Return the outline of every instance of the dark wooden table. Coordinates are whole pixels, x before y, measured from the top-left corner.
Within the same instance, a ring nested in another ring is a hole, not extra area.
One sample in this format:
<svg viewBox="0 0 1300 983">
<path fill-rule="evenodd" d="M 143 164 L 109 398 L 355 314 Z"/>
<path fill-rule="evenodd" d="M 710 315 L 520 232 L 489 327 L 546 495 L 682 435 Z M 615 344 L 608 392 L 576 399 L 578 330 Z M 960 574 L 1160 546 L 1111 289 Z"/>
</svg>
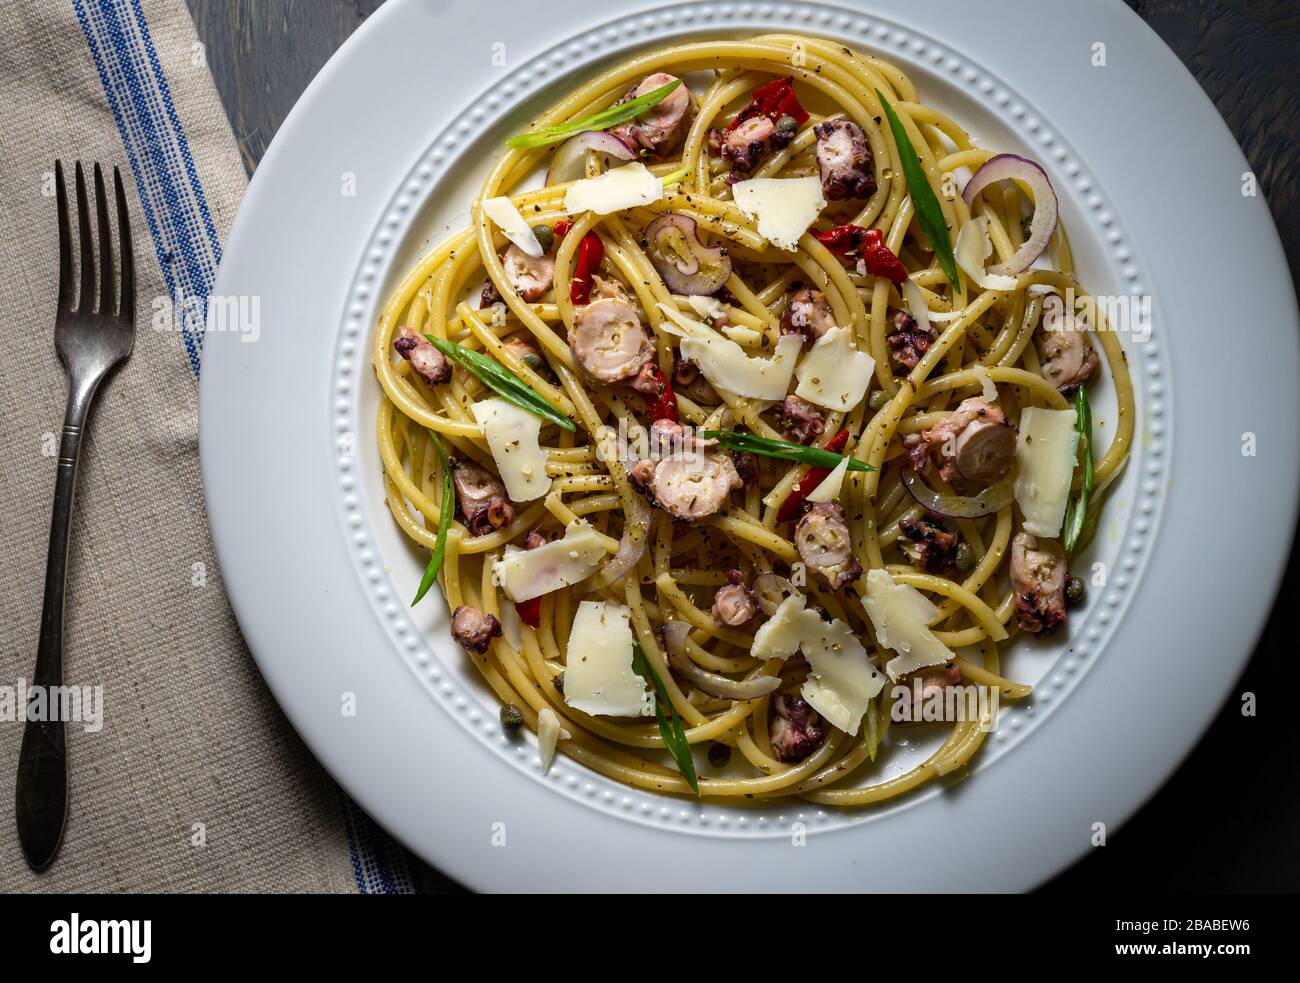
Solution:
<svg viewBox="0 0 1300 983">
<path fill-rule="evenodd" d="M 1239 684 L 1210 730 L 1169 782 L 1110 841 L 1051 882 L 1044 890 L 1104 893 L 1297 891 L 1300 887 L 1300 792 L 1294 780 L 1296 740 L 1279 682 L 1290 677 L 1294 643 L 1286 611 L 1275 611 Z M 1126 0 L 1178 54 L 1218 107 L 1252 165 L 1278 225 L 1295 280 L 1300 279 L 1300 182 L 1295 138 L 1300 129 L 1300 2 L 1285 0 Z M 249 171 L 254 170 L 281 122 L 317 71 L 382 0 L 187 0 Z M 1283 597 L 1300 585 L 1300 553 L 1294 546 Z M 1242 717 L 1237 694 L 1248 691 L 1259 695 L 1258 716 Z M 453 882 L 428 870 L 428 887 L 455 890 Z M 1249 577 L 1248 539 L 1243 517 L 1243 566 Z M 1206 248 L 1216 248 L 1213 229 L 1206 229 Z M 1261 582 L 1256 588 L 1271 592 L 1275 585 Z"/>
</svg>

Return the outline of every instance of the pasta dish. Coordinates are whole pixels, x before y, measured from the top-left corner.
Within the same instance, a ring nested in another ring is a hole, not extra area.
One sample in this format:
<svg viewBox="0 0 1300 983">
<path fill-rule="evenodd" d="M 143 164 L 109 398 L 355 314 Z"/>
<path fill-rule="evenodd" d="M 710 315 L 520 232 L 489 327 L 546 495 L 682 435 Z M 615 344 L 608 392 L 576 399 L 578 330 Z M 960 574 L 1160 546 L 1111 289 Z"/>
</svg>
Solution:
<svg viewBox="0 0 1300 983">
<path fill-rule="evenodd" d="M 1001 664 L 1011 637 L 1057 631 L 1087 592 L 1069 564 L 1094 533 L 1101 495 L 1124 466 L 1134 429 L 1133 392 L 1123 349 L 1099 306 L 1078 281 L 1051 180 L 1036 161 L 975 146 L 960 124 L 920 101 L 911 80 L 888 61 L 817 37 L 773 33 L 746 40 L 704 40 L 643 53 L 577 85 L 503 148 L 472 207 L 472 224 L 434 247 L 386 300 L 375 337 L 374 368 L 383 391 L 376 425 L 391 516 L 429 563 L 416 603 L 437 583 L 451 610 L 450 631 L 500 701 L 502 727 L 536 731 L 544 772 L 558 752 L 605 776 L 645 790 L 742 802 L 793 797 L 846 808 L 882 802 L 968 764 L 995 723 L 998 703 L 1031 695 Z M 944 738 L 922 763 L 885 778 L 883 761 L 916 728 L 937 726 Z M 1117 407 L 1107 446 L 1094 448 L 1089 387 L 1112 386 Z"/>
</svg>

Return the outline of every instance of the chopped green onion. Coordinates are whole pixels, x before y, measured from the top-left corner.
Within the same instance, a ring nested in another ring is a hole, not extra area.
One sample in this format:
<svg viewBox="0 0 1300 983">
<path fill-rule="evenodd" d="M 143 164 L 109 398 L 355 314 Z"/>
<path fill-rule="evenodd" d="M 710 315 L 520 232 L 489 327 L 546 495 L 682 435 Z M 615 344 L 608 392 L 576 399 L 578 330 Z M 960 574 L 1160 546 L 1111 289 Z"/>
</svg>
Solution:
<svg viewBox="0 0 1300 983">
<path fill-rule="evenodd" d="M 943 271 L 955 289 L 960 289 L 960 283 L 947 225 L 937 199 L 919 162 L 918 156 L 897 115 L 878 88 L 876 93 L 883 107 L 901 159 L 902 168 L 907 181 L 918 223 L 930 244 Z"/>
<path fill-rule="evenodd" d="M 473 375 L 507 401 L 570 432 L 577 431 L 574 423 L 523 381 L 497 362 L 481 353 L 427 333 L 426 338 L 453 363 Z"/>
<path fill-rule="evenodd" d="M 655 710 L 659 730 L 666 746 L 692 790 L 699 796 L 699 786 L 693 758 L 680 718 L 676 713 L 664 687 L 654 669 L 649 662 L 640 644 L 634 641 L 632 667 L 635 672 L 650 683 L 656 693 Z M 665 715 L 664 706 L 668 709 Z"/>
<path fill-rule="evenodd" d="M 515 135 L 507 140 L 507 146 L 518 149 L 527 149 L 558 142 L 585 131 L 602 130 L 630 121 L 664 100 L 679 86 L 683 84 L 681 78 L 675 80 L 633 99 L 613 106 L 580 120 L 538 129 Z"/>
<path fill-rule="evenodd" d="M 762 456 L 792 460 L 814 466 L 832 469 L 838 466 L 847 456 L 821 449 L 736 431 L 703 430 L 698 432 L 698 436 L 705 439 L 717 439 L 721 445 L 731 450 L 751 453 Z M 847 470 L 859 472 L 875 471 L 875 467 L 849 456 Z"/>
<path fill-rule="evenodd" d="M 1076 429 L 1079 433 L 1083 452 L 1083 472 L 1080 496 L 1069 504 L 1065 520 L 1064 547 L 1067 553 L 1072 552 L 1079 541 L 1086 523 L 1090 497 L 1094 484 L 1094 460 L 1091 442 L 1092 424 L 1090 405 L 1084 388 L 1080 386 L 1075 397 Z"/>
<path fill-rule="evenodd" d="M 680 182 L 690 174 L 689 168 L 684 167 L 663 176 L 661 180 L 664 187 Z"/>
<path fill-rule="evenodd" d="M 447 537 L 455 507 L 452 473 L 447 453 L 441 440 L 431 430 L 431 438 L 438 452 L 440 468 L 443 476 L 438 527 L 435 543 L 431 556 L 411 606 L 417 604 L 425 595 L 436 580 L 444 558 Z"/>
</svg>

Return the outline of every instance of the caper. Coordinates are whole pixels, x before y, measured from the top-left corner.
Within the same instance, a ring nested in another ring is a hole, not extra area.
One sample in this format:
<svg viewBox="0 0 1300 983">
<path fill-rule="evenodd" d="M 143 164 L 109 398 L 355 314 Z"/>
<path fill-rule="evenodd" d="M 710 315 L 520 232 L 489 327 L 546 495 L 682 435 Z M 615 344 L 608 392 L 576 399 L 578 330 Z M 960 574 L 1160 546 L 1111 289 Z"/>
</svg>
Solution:
<svg viewBox="0 0 1300 983">
<path fill-rule="evenodd" d="M 506 704 L 501 707 L 499 716 L 502 727 L 509 731 L 517 730 L 523 724 L 524 718 L 521 709 L 517 706 L 513 704 Z"/>
<path fill-rule="evenodd" d="M 715 742 L 710 745 L 707 755 L 709 763 L 714 767 L 720 768 L 725 766 L 729 762 L 731 755 L 731 749 L 727 744 L 719 742 Z"/>
<path fill-rule="evenodd" d="M 886 405 L 889 401 L 889 396 L 884 390 L 878 389 L 871 394 L 868 400 L 869 408 L 874 411 L 878 411 Z"/>
<path fill-rule="evenodd" d="M 783 137 L 793 137 L 798 129 L 798 123 L 796 119 L 789 115 L 782 115 L 777 122 L 776 129 L 777 134 Z"/>
<path fill-rule="evenodd" d="M 974 551 L 968 543 L 962 542 L 957 546 L 954 563 L 956 569 L 960 572 L 965 573 L 971 570 L 976 564 L 976 559 Z"/>
<path fill-rule="evenodd" d="M 553 229 L 549 226 L 544 224 L 540 224 L 533 227 L 532 231 L 541 247 L 544 252 L 549 252 L 554 242 L 555 237 Z"/>
<path fill-rule="evenodd" d="M 1077 606 L 1085 601 L 1086 593 L 1086 588 L 1082 579 L 1076 576 L 1073 576 L 1068 579 L 1065 590 L 1065 595 L 1067 603 L 1072 606 Z"/>
</svg>

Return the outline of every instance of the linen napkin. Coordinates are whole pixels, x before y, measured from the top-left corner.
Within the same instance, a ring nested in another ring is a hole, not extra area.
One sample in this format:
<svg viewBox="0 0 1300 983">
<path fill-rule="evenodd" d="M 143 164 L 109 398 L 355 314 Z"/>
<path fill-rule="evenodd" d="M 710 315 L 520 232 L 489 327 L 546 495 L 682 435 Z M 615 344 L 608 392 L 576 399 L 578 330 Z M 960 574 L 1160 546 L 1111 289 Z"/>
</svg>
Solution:
<svg viewBox="0 0 1300 983">
<path fill-rule="evenodd" d="M 203 338 L 176 329 L 168 298 L 206 298 L 247 179 L 184 0 L 13 0 L 0 6 L 0 260 L 0 627 L 0 891 L 409 891 L 422 887 L 420 867 L 343 795 L 290 728 L 255 668 L 225 596 L 206 521 L 198 460 L 197 397 Z M 135 242 L 138 316 L 134 353 L 101 390 L 82 453 L 70 555 L 65 632 L 65 683 L 86 688 L 81 722 L 69 722 L 70 812 L 61 853 L 50 870 L 33 875 L 23 860 L 15 829 L 12 791 L 23 726 L 19 698 L 34 666 L 58 442 L 68 387 L 52 343 L 58 270 L 53 165 L 61 157 L 69 177 L 74 159 L 120 166 L 129 197 Z"/>
</svg>

